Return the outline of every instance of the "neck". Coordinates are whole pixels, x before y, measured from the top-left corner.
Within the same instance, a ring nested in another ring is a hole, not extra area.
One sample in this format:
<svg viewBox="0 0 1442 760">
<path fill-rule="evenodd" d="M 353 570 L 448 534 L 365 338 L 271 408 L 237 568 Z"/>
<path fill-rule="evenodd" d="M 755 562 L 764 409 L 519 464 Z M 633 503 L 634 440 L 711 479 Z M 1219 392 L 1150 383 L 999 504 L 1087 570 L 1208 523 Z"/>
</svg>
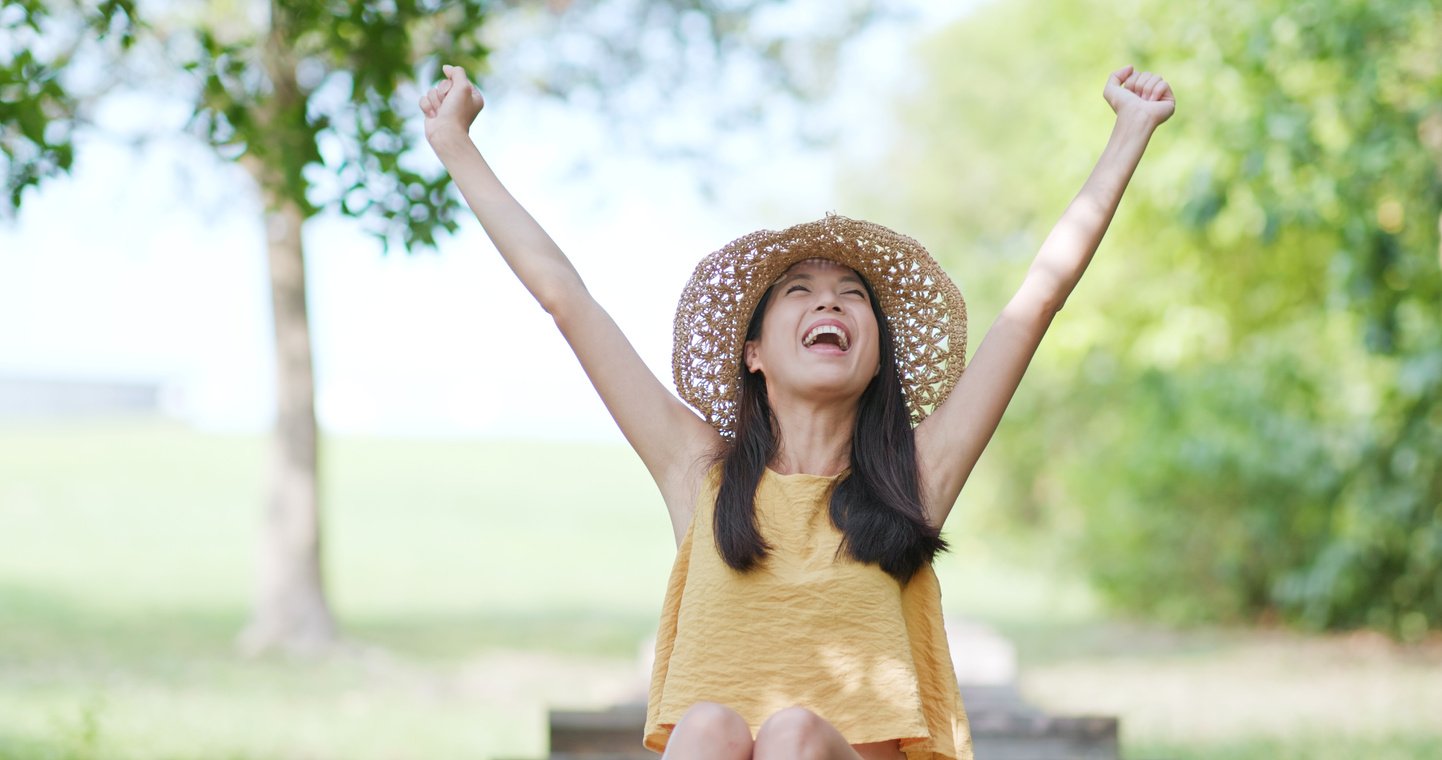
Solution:
<svg viewBox="0 0 1442 760">
<path fill-rule="evenodd" d="M 848 403 L 821 403 L 799 399 L 786 399 L 779 403 L 773 397 L 772 412 L 780 433 L 778 450 L 774 461 L 768 464 L 781 475 L 802 473 L 826 476 L 838 475 L 850 465 L 850 454 L 857 410 L 854 398 Z"/>
</svg>

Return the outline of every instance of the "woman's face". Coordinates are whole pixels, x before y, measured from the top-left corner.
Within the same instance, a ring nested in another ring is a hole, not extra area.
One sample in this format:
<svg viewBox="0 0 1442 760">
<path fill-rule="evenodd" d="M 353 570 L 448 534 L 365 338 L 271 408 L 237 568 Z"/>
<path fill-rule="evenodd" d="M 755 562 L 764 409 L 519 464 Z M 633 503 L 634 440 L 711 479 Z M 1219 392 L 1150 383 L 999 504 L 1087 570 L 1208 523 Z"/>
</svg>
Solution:
<svg viewBox="0 0 1442 760">
<path fill-rule="evenodd" d="M 772 287 L 771 298 L 763 315 L 760 339 L 745 342 L 745 371 L 763 373 L 771 400 L 791 395 L 818 401 L 858 399 L 879 369 L 878 325 L 867 291 L 856 271 L 826 259 L 808 259 L 792 265 Z"/>
</svg>

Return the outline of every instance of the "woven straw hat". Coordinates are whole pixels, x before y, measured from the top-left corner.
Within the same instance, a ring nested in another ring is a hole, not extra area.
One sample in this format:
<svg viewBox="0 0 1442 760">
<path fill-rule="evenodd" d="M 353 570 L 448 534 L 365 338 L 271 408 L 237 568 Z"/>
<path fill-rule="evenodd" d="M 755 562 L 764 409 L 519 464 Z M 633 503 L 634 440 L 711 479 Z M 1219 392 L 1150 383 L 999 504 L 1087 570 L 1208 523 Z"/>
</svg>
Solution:
<svg viewBox="0 0 1442 760">
<path fill-rule="evenodd" d="M 701 260 L 681 295 L 674 323 L 673 373 L 679 395 L 724 435 L 733 435 L 740 365 L 748 322 L 763 294 L 793 263 L 818 257 L 835 261 L 860 273 L 872 286 L 892 332 L 895 360 L 914 426 L 946 398 L 963 371 L 967 333 L 965 301 L 951 279 L 919 242 L 880 225 L 829 213 L 824 218 L 778 231 L 761 230 L 737 239 Z"/>
</svg>

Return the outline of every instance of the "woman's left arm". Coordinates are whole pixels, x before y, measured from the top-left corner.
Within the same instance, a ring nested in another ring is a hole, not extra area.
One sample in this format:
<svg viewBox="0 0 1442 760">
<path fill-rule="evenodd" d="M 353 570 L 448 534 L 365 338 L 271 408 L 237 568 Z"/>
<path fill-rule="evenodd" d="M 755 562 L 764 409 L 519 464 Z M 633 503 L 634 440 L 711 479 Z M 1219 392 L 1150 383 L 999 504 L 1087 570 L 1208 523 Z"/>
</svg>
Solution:
<svg viewBox="0 0 1442 760">
<path fill-rule="evenodd" d="M 1022 284 L 991 327 L 947 400 L 916 428 L 916 444 L 925 508 L 933 525 L 942 526 L 961 489 L 994 432 L 1048 326 L 1071 293 L 1095 253 L 1154 130 L 1174 113 L 1175 103 L 1170 87 L 1160 76 L 1126 67 L 1112 73 L 1102 93 L 1117 117 L 1111 136 L 1090 176 L 1043 243 Z"/>
</svg>

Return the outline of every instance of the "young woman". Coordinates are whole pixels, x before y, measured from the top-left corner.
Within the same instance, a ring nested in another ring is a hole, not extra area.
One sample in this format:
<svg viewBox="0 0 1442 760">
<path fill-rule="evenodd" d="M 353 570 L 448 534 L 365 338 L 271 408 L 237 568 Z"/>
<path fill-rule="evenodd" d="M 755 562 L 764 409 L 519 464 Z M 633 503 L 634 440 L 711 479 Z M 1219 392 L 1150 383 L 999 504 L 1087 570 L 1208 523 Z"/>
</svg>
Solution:
<svg viewBox="0 0 1442 760">
<path fill-rule="evenodd" d="M 426 136 L 504 259 L 561 330 L 615 420 L 650 472 L 668 509 L 678 547 L 659 630 L 643 744 L 669 758 L 971 758 L 971 741 L 946 642 L 932 557 L 944 547 L 939 531 L 1009 402 L 1042 336 L 1087 267 L 1155 128 L 1173 115 L 1175 99 L 1163 78 L 1127 67 L 1112 72 L 1102 93 L 1118 118 L 1097 166 L 1044 243 L 1023 283 L 987 334 L 965 373 L 966 314 L 962 298 L 943 270 L 916 241 L 874 224 L 832 215 L 780 231 L 762 230 L 734 241 L 701 262 L 682 296 L 675 323 L 675 378 L 682 401 L 653 376 L 556 245 L 500 183 L 467 134 L 484 101 L 459 67 L 445 66 L 446 78 L 421 99 Z"/>
</svg>

